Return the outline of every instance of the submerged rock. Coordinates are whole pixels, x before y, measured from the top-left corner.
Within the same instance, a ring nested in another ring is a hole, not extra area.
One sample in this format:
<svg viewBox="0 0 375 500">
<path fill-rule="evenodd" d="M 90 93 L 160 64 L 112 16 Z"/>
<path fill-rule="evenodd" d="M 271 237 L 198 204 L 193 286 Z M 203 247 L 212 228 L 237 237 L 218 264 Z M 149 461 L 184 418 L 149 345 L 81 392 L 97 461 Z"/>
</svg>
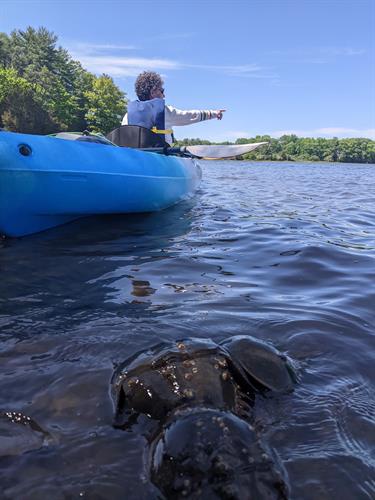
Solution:
<svg viewBox="0 0 375 500">
<path fill-rule="evenodd" d="M 141 414 L 149 417 L 157 425 L 148 435 L 149 449 L 147 466 L 151 480 L 167 498 L 219 498 L 232 499 L 255 498 L 287 498 L 287 480 L 281 466 L 270 455 L 250 424 L 252 407 L 256 393 L 264 391 L 287 392 L 292 390 L 294 382 L 293 370 L 287 358 L 269 345 L 250 337 L 237 336 L 220 344 L 204 339 L 189 339 L 169 344 L 161 344 L 126 361 L 117 368 L 112 379 L 112 395 L 115 407 L 114 427 L 128 429 Z"/>
</svg>

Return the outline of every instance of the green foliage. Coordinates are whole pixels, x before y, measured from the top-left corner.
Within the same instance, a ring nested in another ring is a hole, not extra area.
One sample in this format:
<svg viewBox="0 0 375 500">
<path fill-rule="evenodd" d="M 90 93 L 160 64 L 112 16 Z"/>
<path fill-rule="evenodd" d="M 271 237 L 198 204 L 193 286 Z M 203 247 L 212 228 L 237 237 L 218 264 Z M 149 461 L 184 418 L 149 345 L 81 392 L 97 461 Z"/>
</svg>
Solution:
<svg viewBox="0 0 375 500">
<path fill-rule="evenodd" d="M 10 66 L 16 70 L 19 76 L 24 76 L 26 71 L 35 78 L 40 70 L 44 67 L 53 72 L 55 64 L 55 54 L 56 50 L 55 46 L 57 38 L 54 34 L 49 32 L 44 28 L 40 28 L 36 30 L 29 26 L 25 31 L 15 30 L 10 34 L 9 41 L 9 50 Z"/>
<path fill-rule="evenodd" d="M 375 142 L 368 139 L 344 139 L 340 141 L 340 145 L 338 149 L 338 161 L 347 162 L 358 162 L 375 163 Z"/>
<path fill-rule="evenodd" d="M 126 102 L 124 93 L 119 90 L 114 83 L 111 77 L 107 75 L 103 75 L 93 81 L 92 90 L 87 91 L 85 94 L 87 101 L 87 111 L 85 115 L 89 129 L 95 132 L 101 132 L 105 134 L 114 129 L 120 123 L 124 110 Z"/>
<path fill-rule="evenodd" d="M 0 126 L 15 131 L 27 133 L 51 133 L 58 130 L 58 124 L 54 122 L 47 109 L 43 104 L 44 93 L 42 88 L 36 84 L 32 84 L 23 78 L 18 76 L 14 69 L 0 69 Z"/>
<path fill-rule="evenodd" d="M 367 163 L 375 163 L 375 141 L 368 139 L 356 138 L 344 139 L 332 138 L 334 139 L 314 138 L 301 138 L 292 135 L 288 136 L 283 136 L 278 139 L 269 139 L 269 144 L 267 148 L 261 148 L 245 156 L 246 159 L 258 160 L 297 161 L 317 161 Z M 258 142 L 258 139 L 252 142 Z"/>
<path fill-rule="evenodd" d="M 43 133 L 47 130 L 53 132 L 63 130 L 83 130 L 88 128 L 103 133 L 120 125 L 122 117 L 126 110 L 126 101 L 124 93 L 119 90 L 111 79 L 105 75 L 98 77 L 83 69 L 79 62 L 73 60 L 65 49 L 56 46 L 57 37 L 45 28 L 35 29 L 29 26 L 25 31 L 15 30 L 8 36 L 4 33 L 0 33 L 0 67 L 8 71 L 7 76 L 3 73 L 1 77 L 3 82 L 0 86 L 0 125 L 14 131 Z"/>
<path fill-rule="evenodd" d="M 6 34 L 0 32 L 0 68 L 4 68 L 8 66 L 10 64 L 9 55 L 9 40 Z"/>
<path fill-rule="evenodd" d="M 185 139 L 177 141 L 175 143 L 176 146 L 196 145 L 210 145 L 211 143 L 210 141 L 197 138 L 195 139 L 191 139 L 185 138 Z"/>
</svg>

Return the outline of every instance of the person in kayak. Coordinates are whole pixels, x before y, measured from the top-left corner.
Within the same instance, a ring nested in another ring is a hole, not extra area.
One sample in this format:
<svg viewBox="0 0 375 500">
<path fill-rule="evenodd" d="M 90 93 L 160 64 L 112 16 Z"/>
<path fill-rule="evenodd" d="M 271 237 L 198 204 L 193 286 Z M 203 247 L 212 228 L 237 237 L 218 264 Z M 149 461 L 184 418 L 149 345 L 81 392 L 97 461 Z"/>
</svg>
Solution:
<svg viewBox="0 0 375 500">
<path fill-rule="evenodd" d="M 214 110 L 181 110 L 169 105 L 165 104 L 163 81 L 161 77 L 158 73 L 145 71 L 138 76 L 135 83 L 135 89 L 138 100 L 129 102 L 127 112 L 122 121 L 122 125 L 133 125 L 145 127 L 162 136 L 170 146 L 174 141 L 172 127 L 187 125 L 215 118 L 221 120 L 225 111 L 224 109 Z"/>
</svg>

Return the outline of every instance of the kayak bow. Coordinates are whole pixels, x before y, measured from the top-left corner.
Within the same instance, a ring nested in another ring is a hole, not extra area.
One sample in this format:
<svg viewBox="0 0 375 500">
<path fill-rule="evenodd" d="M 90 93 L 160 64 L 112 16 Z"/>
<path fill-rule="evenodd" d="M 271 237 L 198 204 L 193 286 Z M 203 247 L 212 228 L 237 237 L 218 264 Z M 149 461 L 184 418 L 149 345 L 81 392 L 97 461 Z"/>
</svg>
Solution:
<svg viewBox="0 0 375 500">
<path fill-rule="evenodd" d="M 201 181 L 201 169 L 193 159 L 168 156 L 126 148 L 113 147 L 96 143 L 67 140 L 45 136 L 30 135 L 0 131 L 0 233 L 9 236 L 21 236 L 41 231 L 88 215 L 158 211 L 168 207 L 192 195 Z"/>
</svg>

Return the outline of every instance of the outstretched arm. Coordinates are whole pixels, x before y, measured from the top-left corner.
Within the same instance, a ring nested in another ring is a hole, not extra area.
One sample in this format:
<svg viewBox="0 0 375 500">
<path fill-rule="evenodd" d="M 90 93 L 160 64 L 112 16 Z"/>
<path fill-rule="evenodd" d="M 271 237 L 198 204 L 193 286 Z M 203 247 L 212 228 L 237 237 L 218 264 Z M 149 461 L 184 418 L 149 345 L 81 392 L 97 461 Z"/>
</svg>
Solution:
<svg viewBox="0 0 375 500">
<path fill-rule="evenodd" d="M 187 125 L 199 122 L 216 118 L 221 120 L 225 111 L 224 109 L 216 110 L 181 110 L 169 105 L 166 105 L 165 110 L 165 116 L 166 128 L 176 126 L 180 126 Z"/>
</svg>

